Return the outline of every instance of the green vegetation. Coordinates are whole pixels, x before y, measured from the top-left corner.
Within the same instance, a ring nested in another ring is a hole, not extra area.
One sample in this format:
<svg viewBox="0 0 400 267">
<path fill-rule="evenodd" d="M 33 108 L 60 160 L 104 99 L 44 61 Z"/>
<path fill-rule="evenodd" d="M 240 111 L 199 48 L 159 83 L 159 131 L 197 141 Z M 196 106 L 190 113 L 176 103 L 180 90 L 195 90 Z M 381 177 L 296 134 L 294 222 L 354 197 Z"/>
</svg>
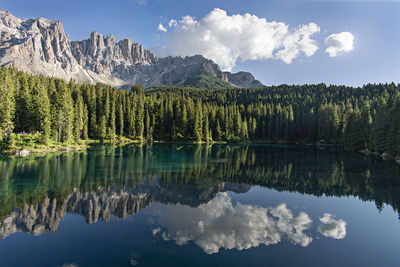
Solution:
<svg viewBox="0 0 400 267">
<path fill-rule="evenodd" d="M 379 153 L 385 152 L 393 156 L 400 156 L 400 85 L 388 84 L 367 85 L 362 87 L 328 86 L 324 84 L 296 86 L 281 85 L 257 89 L 247 89 L 233 88 L 216 90 L 175 87 L 154 88 L 145 91 L 141 85 L 133 86 L 130 91 L 99 84 L 94 85 L 69 83 L 62 80 L 40 76 L 32 76 L 11 68 L 0 68 L 0 126 L 1 146 L 4 151 L 14 146 L 20 133 L 36 133 L 35 142 L 40 145 L 78 144 L 90 139 L 102 142 L 117 142 L 121 140 L 152 141 L 156 140 L 169 141 L 211 142 L 218 141 L 296 142 L 319 143 L 327 144 L 353 151 L 361 149 Z"/>
<path fill-rule="evenodd" d="M 233 87 L 230 83 L 216 77 L 211 74 L 211 73 L 207 72 L 203 72 L 203 73 L 192 79 L 188 79 L 185 84 L 185 86 L 188 86 L 197 88 L 214 89 L 212 90 L 219 89 L 233 88 Z"/>
</svg>

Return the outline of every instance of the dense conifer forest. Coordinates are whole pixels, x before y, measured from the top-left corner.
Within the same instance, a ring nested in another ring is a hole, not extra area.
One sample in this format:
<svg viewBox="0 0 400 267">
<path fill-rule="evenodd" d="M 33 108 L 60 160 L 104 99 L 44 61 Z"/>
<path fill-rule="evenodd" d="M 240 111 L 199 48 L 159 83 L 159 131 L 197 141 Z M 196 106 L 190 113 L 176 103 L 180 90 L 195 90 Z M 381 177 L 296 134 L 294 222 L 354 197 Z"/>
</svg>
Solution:
<svg viewBox="0 0 400 267">
<path fill-rule="evenodd" d="M 126 138 L 143 141 L 187 141 L 202 142 L 225 141 L 290 142 L 324 143 L 350 150 L 368 149 L 374 152 L 385 152 L 393 156 L 400 155 L 400 85 L 392 84 L 369 84 L 362 87 L 351 87 L 320 84 L 312 85 L 284 85 L 253 89 L 228 88 L 224 89 L 211 89 L 176 87 L 151 88 L 146 90 L 140 85 L 133 86 L 131 90 L 120 89 L 101 84 L 92 85 L 67 82 L 59 79 L 30 75 L 12 68 L 0 68 L 0 127 L 1 149 L 6 149 L 13 146 L 20 136 L 27 133 L 34 136 L 34 143 L 47 145 L 61 143 L 70 144 L 78 143 L 84 140 L 117 141 Z"/>
</svg>

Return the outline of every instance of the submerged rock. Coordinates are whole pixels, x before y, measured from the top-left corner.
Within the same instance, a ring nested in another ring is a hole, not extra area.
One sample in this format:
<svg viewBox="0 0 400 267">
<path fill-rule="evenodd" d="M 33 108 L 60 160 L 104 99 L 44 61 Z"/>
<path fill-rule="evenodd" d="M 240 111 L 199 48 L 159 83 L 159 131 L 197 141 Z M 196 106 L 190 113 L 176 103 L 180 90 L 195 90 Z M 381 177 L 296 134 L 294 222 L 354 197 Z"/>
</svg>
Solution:
<svg viewBox="0 0 400 267">
<path fill-rule="evenodd" d="M 24 157 L 29 155 L 30 153 L 30 151 L 25 149 L 21 149 L 19 150 L 14 154 L 17 156 Z"/>
<path fill-rule="evenodd" d="M 400 159 L 395 161 L 397 162 L 396 163 L 400 165 Z"/>
</svg>

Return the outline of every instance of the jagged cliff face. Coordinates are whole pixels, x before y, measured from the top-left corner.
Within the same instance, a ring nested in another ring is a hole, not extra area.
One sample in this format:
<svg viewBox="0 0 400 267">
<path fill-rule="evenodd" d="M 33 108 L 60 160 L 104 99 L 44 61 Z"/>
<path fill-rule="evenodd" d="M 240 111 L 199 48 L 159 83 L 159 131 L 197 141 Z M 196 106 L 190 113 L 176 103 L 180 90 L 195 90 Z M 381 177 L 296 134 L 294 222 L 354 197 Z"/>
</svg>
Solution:
<svg viewBox="0 0 400 267">
<path fill-rule="evenodd" d="M 79 214 L 85 217 L 87 224 L 96 223 L 98 220 L 109 221 L 112 215 L 123 218 L 129 215 L 137 214 L 140 210 L 145 208 L 153 202 L 172 203 L 178 203 L 195 207 L 207 202 L 214 198 L 218 192 L 233 191 L 237 193 L 247 192 L 251 186 L 226 183 L 222 183 L 203 192 L 198 192 L 189 186 L 172 184 L 165 186 L 160 183 L 155 182 L 151 184 L 142 184 L 138 187 L 122 189 L 120 188 L 114 188 L 106 190 L 100 188 L 95 192 L 80 192 L 76 189 L 66 197 L 64 201 L 58 203 L 56 198 L 50 199 L 47 195 L 40 204 L 29 204 L 25 203 L 21 209 L 14 209 L 9 216 L 4 219 L 0 224 L 0 240 L 16 232 L 24 232 L 39 235 L 48 232 L 56 232 L 59 224 L 67 212 Z"/>
<path fill-rule="evenodd" d="M 169 85 L 188 85 L 188 81 L 205 72 L 211 73 L 215 77 L 239 87 L 259 87 L 263 85 L 249 73 L 243 72 L 236 74 L 221 71 L 218 65 L 202 56 L 157 58 L 150 50 L 145 50 L 141 44 L 131 42 L 128 38 L 116 42 L 114 35 L 105 37 L 94 31 L 87 40 L 70 42 L 69 38 L 65 33 L 61 22 L 42 18 L 34 19 L 20 19 L 15 17 L 7 11 L 3 10 L 0 13 L 0 65 L 13 66 L 21 70 L 34 74 L 38 74 L 65 79 L 74 79 L 79 82 L 100 82 L 116 86 L 128 87 L 134 84 L 142 84 L 146 87 Z"/>
<path fill-rule="evenodd" d="M 133 67 L 146 66 L 154 64 L 158 61 L 155 55 L 148 50 L 144 49 L 143 46 L 137 43 L 133 43 L 128 39 L 124 39 L 116 43 L 114 35 L 104 37 L 96 32 L 92 32 L 90 39 L 79 41 L 71 42 L 72 53 L 78 64 L 84 68 L 92 71 L 108 79 L 117 78 L 121 79 L 121 83 L 129 78 L 129 69 Z"/>
<path fill-rule="evenodd" d="M 6 11 L 0 11 L 0 29 L 1 33 L 0 40 L 0 65 L 11 65 L 28 72 L 35 74 L 45 74 L 49 76 L 54 76 L 62 78 L 69 78 L 73 76 L 72 74 L 80 71 L 79 66 L 73 56 L 70 47 L 70 41 L 68 37 L 64 32 L 62 23 L 59 21 L 53 21 L 42 18 L 34 19 L 27 19 L 23 20 L 15 17 Z"/>
</svg>

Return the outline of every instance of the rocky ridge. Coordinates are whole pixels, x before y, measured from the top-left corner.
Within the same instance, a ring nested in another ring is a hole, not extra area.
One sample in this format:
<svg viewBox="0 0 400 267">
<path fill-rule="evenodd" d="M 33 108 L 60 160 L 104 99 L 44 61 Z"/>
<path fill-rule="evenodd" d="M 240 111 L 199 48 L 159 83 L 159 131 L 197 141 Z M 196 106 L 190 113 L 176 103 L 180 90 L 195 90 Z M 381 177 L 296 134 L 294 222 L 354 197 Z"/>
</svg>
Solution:
<svg viewBox="0 0 400 267">
<path fill-rule="evenodd" d="M 134 84 L 141 84 L 146 87 L 173 85 L 190 85 L 191 81 L 203 73 L 207 72 L 213 76 L 234 86 L 243 87 L 262 87 L 263 85 L 247 72 L 240 72 L 235 74 L 221 71 L 218 65 L 200 55 L 187 57 L 174 57 L 158 58 L 149 50 L 145 49 L 141 44 L 135 43 L 128 39 L 124 39 L 117 42 L 114 35 L 104 36 L 96 32 L 92 32 L 89 39 L 80 41 L 71 41 L 64 31 L 62 22 L 50 20 L 44 18 L 30 19 L 22 19 L 15 17 L 9 12 L 5 10 L 0 10 L 0 66 L 13 66 L 20 70 L 34 74 L 40 74 L 51 77 L 55 77 L 67 80 L 73 79 L 79 82 L 100 82 L 120 87 L 128 87 Z"/>
</svg>

